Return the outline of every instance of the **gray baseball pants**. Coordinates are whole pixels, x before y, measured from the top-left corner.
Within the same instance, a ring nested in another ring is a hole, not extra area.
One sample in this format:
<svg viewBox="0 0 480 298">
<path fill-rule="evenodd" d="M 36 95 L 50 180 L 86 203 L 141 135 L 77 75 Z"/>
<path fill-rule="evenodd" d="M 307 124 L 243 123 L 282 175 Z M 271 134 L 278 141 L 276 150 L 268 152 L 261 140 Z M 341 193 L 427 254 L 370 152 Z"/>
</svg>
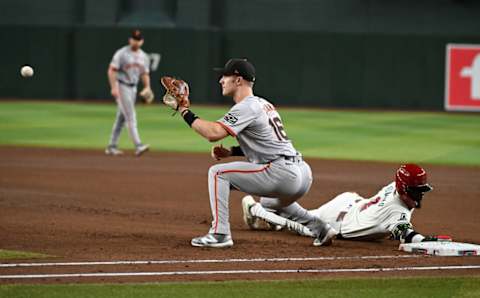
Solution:
<svg viewBox="0 0 480 298">
<path fill-rule="evenodd" d="M 119 83 L 119 97 L 116 99 L 118 107 L 115 121 L 112 130 L 109 146 L 117 147 L 120 135 L 124 125 L 126 125 L 131 139 L 137 148 L 141 143 L 140 137 L 138 132 L 135 105 L 137 89 L 136 86 L 132 87 Z"/>
<path fill-rule="evenodd" d="M 268 208 L 278 211 L 282 214 L 294 212 L 296 217 L 304 211 L 303 217 L 310 219 L 313 217 L 308 212 L 299 205 L 293 209 L 289 206 L 308 192 L 312 183 L 312 173 L 309 165 L 300 158 L 295 161 L 289 161 L 282 157 L 267 164 L 258 164 L 247 162 L 236 162 L 217 164 L 211 167 L 208 174 L 209 195 L 213 220 L 209 233 L 231 234 L 229 219 L 229 197 L 231 188 L 253 195 L 265 197 L 261 199 L 268 201 Z"/>
</svg>

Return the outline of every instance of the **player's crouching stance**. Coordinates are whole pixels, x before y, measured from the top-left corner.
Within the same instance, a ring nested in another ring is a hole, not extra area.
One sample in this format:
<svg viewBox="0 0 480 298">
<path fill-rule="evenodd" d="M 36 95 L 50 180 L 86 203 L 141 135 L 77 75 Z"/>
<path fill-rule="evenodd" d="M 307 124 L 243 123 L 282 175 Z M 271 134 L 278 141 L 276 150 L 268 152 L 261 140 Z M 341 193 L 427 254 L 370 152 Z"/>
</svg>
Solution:
<svg viewBox="0 0 480 298">
<path fill-rule="evenodd" d="M 450 236 L 424 236 L 416 232 L 411 225 L 411 218 L 414 208 L 421 208 L 421 202 L 425 193 L 431 191 L 432 187 L 427 182 L 427 174 L 425 170 L 416 164 L 407 164 L 401 166 L 396 172 L 395 181 L 384 187 L 374 196 L 368 199 L 363 198 L 356 193 L 348 192 L 339 195 L 317 209 L 309 210 L 309 213 L 330 224 L 338 233 L 337 237 L 348 239 L 374 240 L 390 236 L 393 239 L 399 240 L 403 243 L 412 243 L 426 241 L 451 240 Z M 252 229 L 260 229 L 259 224 L 263 219 L 272 226 L 286 227 L 285 220 L 293 219 L 286 214 L 268 212 L 268 202 L 264 203 L 263 198 L 259 204 L 250 196 L 245 196 L 242 202 L 245 223 Z"/>
<path fill-rule="evenodd" d="M 270 102 L 253 94 L 253 86 L 255 79 L 255 70 L 252 64 L 245 59 L 231 59 L 219 70 L 222 76 L 219 82 L 222 87 L 222 94 L 233 98 L 235 104 L 226 115 L 216 122 L 207 121 L 199 118 L 189 108 L 189 88 L 185 82 L 168 77 L 163 77 L 161 81 L 167 91 L 163 101 L 179 112 L 190 127 L 203 137 L 212 142 L 220 140 L 230 135 L 238 140 L 239 146 L 227 149 L 220 146 L 212 147 L 212 157 L 217 160 L 233 156 L 245 156 L 247 161 L 216 164 L 209 169 L 208 178 L 208 185 L 211 209 L 213 220 L 208 234 L 191 240 L 191 245 L 199 247 L 228 247 L 233 245 L 229 220 L 229 202 L 230 188 L 263 197 L 268 200 L 270 208 L 276 211 L 309 223 L 310 230 L 292 220 L 290 228 L 300 233 L 304 232 L 313 237 L 319 245 L 329 245 L 336 232 L 331 227 L 297 204 L 291 204 L 308 192 L 312 182 L 312 174 L 309 166 L 293 146 L 287 136 L 279 114 Z"/>
</svg>

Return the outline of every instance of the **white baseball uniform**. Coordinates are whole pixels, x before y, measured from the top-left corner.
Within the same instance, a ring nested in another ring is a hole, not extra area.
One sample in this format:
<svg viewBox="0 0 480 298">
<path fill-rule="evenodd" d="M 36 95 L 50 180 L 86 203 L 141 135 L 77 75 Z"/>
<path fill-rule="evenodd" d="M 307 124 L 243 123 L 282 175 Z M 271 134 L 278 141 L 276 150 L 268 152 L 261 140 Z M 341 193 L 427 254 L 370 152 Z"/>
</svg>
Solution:
<svg viewBox="0 0 480 298">
<path fill-rule="evenodd" d="M 344 238 L 377 239 L 392 235 L 396 238 L 404 236 L 407 230 L 412 231 L 410 222 L 413 210 L 408 208 L 401 199 L 395 188 L 395 181 L 384 187 L 373 197 L 366 199 L 355 193 L 350 192 L 342 193 L 317 209 L 308 211 L 329 223 Z"/>
<path fill-rule="evenodd" d="M 140 146 L 142 143 L 138 132 L 135 105 L 137 93 L 137 85 L 141 75 L 149 73 L 149 68 L 150 62 L 147 54 L 139 48 L 137 51 L 132 51 L 131 47 L 127 45 L 116 51 L 110 65 L 117 70 L 117 79 L 119 86 L 119 97 L 116 99 L 118 107 L 116 118 L 112 131 L 109 146 L 113 147 L 117 147 L 122 128 L 126 124 L 131 138 L 136 147 Z"/>
</svg>

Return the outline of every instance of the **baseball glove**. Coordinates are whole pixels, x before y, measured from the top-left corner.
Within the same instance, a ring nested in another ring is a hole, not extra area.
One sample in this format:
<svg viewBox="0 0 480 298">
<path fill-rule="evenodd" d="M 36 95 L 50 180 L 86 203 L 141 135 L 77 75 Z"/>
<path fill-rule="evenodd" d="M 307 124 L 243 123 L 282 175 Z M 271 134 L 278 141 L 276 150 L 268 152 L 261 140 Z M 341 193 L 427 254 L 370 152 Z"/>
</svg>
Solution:
<svg viewBox="0 0 480 298">
<path fill-rule="evenodd" d="M 163 102 L 168 106 L 172 108 L 173 110 L 178 111 L 179 107 L 183 107 L 187 108 L 190 107 L 190 101 L 188 97 L 189 95 L 189 86 L 185 81 L 167 76 L 163 76 L 160 81 L 166 90 L 166 92 L 163 98 Z"/>
<path fill-rule="evenodd" d="M 226 148 L 225 149 L 221 143 L 220 145 L 216 145 L 211 148 L 211 155 L 212 159 L 217 160 L 217 161 L 222 159 L 228 157 L 232 156 L 232 153 L 230 149 Z"/>
<path fill-rule="evenodd" d="M 425 236 L 425 238 L 421 241 L 424 242 L 436 241 L 445 242 L 452 242 L 452 237 L 448 235 L 432 235 L 434 236 L 427 235 L 429 236 Z"/>
<path fill-rule="evenodd" d="M 150 104 L 152 103 L 154 99 L 154 95 L 153 91 L 149 88 L 147 88 L 149 87 L 145 88 L 139 93 L 142 98 L 146 104 Z"/>
</svg>

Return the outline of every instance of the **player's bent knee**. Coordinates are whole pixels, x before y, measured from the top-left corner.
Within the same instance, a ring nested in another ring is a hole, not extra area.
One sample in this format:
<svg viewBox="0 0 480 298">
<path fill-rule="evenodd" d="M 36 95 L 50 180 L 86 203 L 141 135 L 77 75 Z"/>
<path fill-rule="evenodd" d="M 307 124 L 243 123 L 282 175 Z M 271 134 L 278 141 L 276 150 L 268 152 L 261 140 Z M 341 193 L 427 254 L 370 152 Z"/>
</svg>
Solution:
<svg viewBox="0 0 480 298">
<path fill-rule="evenodd" d="M 224 164 L 218 164 L 211 166 L 209 169 L 209 179 L 221 179 L 228 180 L 229 175 L 226 174 L 226 169 L 224 166 Z"/>
<path fill-rule="evenodd" d="M 219 165 L 214 165 L 209 168 L 209 172 L 208 173 L 209 177 L 213 177 L 217 176 L 221 174 L 221 169 Z"/>
</svg>

